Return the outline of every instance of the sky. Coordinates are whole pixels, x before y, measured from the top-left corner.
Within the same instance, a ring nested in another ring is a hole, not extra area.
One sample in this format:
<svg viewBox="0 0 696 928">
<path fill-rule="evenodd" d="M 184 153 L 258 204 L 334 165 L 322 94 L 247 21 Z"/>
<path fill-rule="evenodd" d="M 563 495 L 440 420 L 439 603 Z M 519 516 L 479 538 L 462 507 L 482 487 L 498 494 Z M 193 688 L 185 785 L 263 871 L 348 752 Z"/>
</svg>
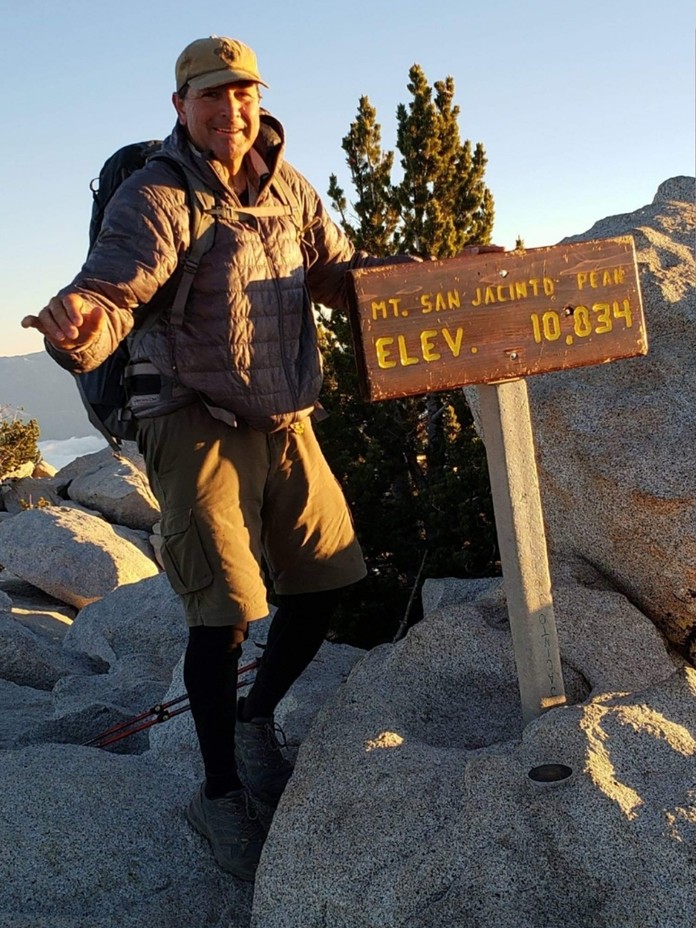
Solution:
<svg viewBox="0 0 696 928">
<path fill-rule="evenodd" d="M 632 211 L 652 201 L 658 185 L 673 175 L 694 175 L 694 10 L 692 0 L 479 0 L 355 0 L 340 4 L 325 0 L 271 0 L 243 5 L 209 0 L 0 0 L 5 87 L 0 104 L 2 116 L 0 239 L 0 357 L 42 351 L 41 336 L 19 328 L 22 316 L 39 311 L 56 291 L 71 280 L 84 261 L 91 206 L 89 183 L 111 152 L 130 142 L 167 136 L 175 122 L 171 100 L 175 59 L 188 41 L 214 33 L 238 38 L 255 48 L 265 82 L 264 105 L 285 124 L 288 158 L 325 197 L 332 172 L 350 195 L 349 176 L 341 144 L 364 94 L 376 108 L 385 150 L 395 148 L 395 112 L 399 103 L 409 103 L 408 70 L 418 62 L 430 83 L 453 76 L 462 139 L 483 143 L 488 159 L 486 182 L 495 199 L 494 243 L 512 248 L 520 235 L 528 248 L 555 244 L 565 236 L 583 232 L 603 217 Z"/>
</svg>

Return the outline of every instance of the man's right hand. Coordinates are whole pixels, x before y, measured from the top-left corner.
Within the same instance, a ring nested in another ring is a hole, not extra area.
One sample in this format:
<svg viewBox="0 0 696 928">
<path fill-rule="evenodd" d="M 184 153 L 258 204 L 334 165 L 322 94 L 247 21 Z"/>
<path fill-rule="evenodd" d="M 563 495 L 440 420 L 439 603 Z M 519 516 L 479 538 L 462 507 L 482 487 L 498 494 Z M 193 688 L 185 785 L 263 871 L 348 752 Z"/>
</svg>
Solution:
<svg viewBox="0 0 696 928">
<path fill-rule="evenodd" d="M 37 316 L 31 315 L 24 317 L 21 323 L 23 328 L 35 328 L 44 335 L 49 342 L 59 349 L 68 351 L 83 348 L 95 339 L 106 323 L 104 308 L 86 302 L 79 294 L 70 293 L 61 298 L 53 297 L 47 306 L 43 308 Z"/>
</svg>

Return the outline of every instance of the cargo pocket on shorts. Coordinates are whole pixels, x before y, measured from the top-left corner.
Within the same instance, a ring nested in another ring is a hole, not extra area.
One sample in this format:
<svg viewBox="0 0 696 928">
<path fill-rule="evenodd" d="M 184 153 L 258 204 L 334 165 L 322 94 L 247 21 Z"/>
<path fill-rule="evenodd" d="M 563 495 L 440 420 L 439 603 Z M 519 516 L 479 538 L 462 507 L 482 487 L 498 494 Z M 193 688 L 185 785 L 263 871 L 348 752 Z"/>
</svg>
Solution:
<svg viewBox="0 0 696 928">
<path fill-rule="evenodd" d="M 213 575 L 205 554 L 194 515 L 190 507 L 174 509 L 163 515 L 161 522 L 162 546 L 162 559 L 170 582 L 175 592 L 181 594 L 190 593 L 207 587 L 213 581 Z"/>
</svg>

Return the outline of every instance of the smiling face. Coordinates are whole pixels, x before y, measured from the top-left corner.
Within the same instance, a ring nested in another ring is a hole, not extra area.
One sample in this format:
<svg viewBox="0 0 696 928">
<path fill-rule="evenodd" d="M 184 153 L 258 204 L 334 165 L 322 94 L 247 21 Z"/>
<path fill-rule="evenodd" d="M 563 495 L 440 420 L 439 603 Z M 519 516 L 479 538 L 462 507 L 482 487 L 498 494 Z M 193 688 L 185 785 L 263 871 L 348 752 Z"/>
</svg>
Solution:
<svg viewBox="0 0 696 928">
<path fill-rule="evenodd" d="M 202 151 L 211 151 L 215 159 L 221 163 L 233 178 L 240 170 L 244 157 L 252 147 L 260 129 L 260 100 L 258 86 L 255 82 L 236 82 L 199 90 L 189 88 L 184 98 L 175 93 L 172 98 L 180 122 L 185 128 L 193 144 Z"/>
</svg>

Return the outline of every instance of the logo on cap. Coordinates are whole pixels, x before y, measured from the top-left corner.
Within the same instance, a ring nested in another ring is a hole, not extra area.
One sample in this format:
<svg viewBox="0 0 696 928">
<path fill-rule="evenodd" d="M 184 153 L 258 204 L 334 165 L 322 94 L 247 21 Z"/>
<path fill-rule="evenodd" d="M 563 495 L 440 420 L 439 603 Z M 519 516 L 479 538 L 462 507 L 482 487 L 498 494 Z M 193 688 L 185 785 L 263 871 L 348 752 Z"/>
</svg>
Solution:
<svg viewBox="0 0 696 928">
<path fill-rule="evenodd" d="M 234 66 L 238 62 L 240 49 L 227 40 L 222 40 L 220 45 L 214 48 L 214 52 L 219 58 L 230 66 Z"/>
</svg>

